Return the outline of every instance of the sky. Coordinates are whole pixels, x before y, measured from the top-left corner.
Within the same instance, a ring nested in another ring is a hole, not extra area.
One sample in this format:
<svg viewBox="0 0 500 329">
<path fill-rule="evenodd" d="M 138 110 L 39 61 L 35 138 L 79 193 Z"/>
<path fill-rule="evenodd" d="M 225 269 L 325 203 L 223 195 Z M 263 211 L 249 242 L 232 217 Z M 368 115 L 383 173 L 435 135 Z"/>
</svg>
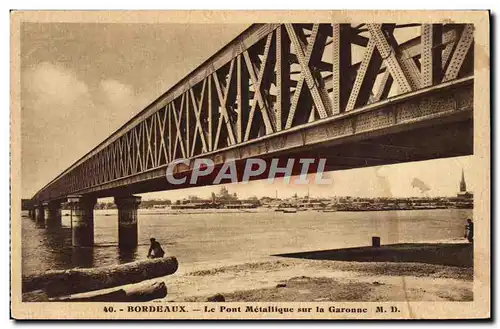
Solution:
<svg viewBox="0 0 500 329">
<path fill-rule="evenodd" d="M 245 29 L 247 25 L 231 24 L 155 24 L 23 23 L 21 30 L 21 109 L 22 198 L 30 198 L 47 183 L 98 144 L 123 124 Z M 467 176 L 472 170 L 471 156 L 332 172 L 325 175 L 334 182 L 330 185 L 314 185 L 308 186 L 288 185 L 278 182 L 257 181 L 244 185 L 239 184 L 227 186 L 231 193 L 236 193 L 241 197 L 269 195 L 275 196 L 277 188 L 279 197 L 288 197 L 294 194 L 307 195 L 309 189 L 310 196 L 325 197 L 340 195 L 351 195 L 367 197 L 386 196 L 418 196 L 423 194 L 410 183 L 415 177 L 421 180 L 431 189 L 425 193 L 430 196 L 450 196 L 456 194 L 462 170 L 464 168 L 469 190 L 474 191 L 474 181 Z M 218 191 L 220 187 L 209 186 L 178 191 L 150 193 L 141 196 L 146 199 L 157 198 L 179 199 L 192 195 L 207 197 L 214 191 Z"/>
</svg>

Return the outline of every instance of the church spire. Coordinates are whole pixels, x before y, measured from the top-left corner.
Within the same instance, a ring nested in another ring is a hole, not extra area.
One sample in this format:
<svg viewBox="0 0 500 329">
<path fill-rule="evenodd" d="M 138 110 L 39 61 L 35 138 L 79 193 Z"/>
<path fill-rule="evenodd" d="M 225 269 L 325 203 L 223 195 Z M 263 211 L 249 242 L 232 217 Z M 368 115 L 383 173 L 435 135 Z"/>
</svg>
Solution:
<svg viewBox="0 0 500 329">
<path fill-rule="evenodd" d="M 464 175 L 464 171 L 462 168 L 462 175 L 460 183 L 460 192 L 466 192 L 466 184 Z"/>
</svg>

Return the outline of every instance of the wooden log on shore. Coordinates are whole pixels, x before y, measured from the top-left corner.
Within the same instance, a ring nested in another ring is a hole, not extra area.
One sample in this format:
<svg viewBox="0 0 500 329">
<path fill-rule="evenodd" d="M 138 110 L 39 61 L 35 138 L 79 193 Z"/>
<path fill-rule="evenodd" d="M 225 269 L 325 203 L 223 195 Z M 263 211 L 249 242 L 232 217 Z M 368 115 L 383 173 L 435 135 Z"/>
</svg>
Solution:
<svg viewBox="0 0 500 329">
<path fill-rule="evenodd" d="M 138 284 L 128 287 L 124 287 L 117 290 L 104 292 L 100 291 L 96 291 L 89 293 L 80 294 L 50 299 L 50 301 L 55 301 L 60 302 L 64 301 L 73 302 L 145 302 L 160 298 L 163 298 L 167 296 L 167 288 L 164 282 L 160 281 L 160 282 Z"/>
<path fill-rule="evenodd" d="M 63 302 L 63 301 L 70 302 L 116 302 L 123 301 L 126 297 L 126 293 L 123 289 L 119 289 L 111 292 L 102 293 L 101 291 L 94 291 L 92 295 L 80 297 L 74 296 L 68 296 L 52 298 L 48 301 Z"/>
<path fill-rule="evenodd" d="M 72 295 L 73 294 L 98 290 L 136 283 L 146 280 L 173 274 L 178 270 L 178 263 L 176 257 L 167 257 L 141 261 L 119 265 L 115 265 L 97 268 L 89 268 L 48 271 L 44 273 L 25 276 L 22 280 L 22 287 L 23 293 L 38 290 L 43 290 L 50 298 L 58 296 Z"/>
<path fill-rule="evenodd" d="M 126 297 L 124 301 L 129 302 L 144 302 L 166 297 L 168 292 L 166 284 L 163 282 L 156 282 L 146 285 L 138 285 L 125 289 Z"/>
<path fill-rule="evenodd" d="M 25 302 L 46 302 L 50 301 L 50 300 L 46 293 L 42 290 L 36 290 L 28 292 L 22 294 L 22 301 Z"/>
</svg>

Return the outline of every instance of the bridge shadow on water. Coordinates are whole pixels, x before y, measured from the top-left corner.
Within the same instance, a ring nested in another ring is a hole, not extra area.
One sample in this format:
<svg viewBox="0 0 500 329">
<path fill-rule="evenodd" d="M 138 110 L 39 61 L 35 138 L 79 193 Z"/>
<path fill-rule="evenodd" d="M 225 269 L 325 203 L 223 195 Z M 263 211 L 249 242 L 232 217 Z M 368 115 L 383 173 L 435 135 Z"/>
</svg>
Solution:
<svg viewBox="0 0 500 329">
<path fill-rule="evenodd" d="M 377 248 L 373 247 L 361 247 L 330 250 L 326 250 L 312 251 L 271 255 L 276 256 L 292 258 L 324 260 L 349 261 L 360 262 L 411 262 L 463 267 L 473 267 L 473 245 L 464 243 L 448 244 L 450 243 L 405 243 L 399 244 L 385 245 Z"/>
</svg>

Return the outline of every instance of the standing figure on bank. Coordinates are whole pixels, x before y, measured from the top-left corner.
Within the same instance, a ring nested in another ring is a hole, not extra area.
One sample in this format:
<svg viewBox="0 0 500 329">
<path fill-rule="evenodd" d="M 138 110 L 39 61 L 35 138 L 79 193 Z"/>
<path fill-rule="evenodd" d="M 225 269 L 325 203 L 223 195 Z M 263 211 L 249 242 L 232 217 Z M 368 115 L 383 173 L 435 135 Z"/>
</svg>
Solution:
<svg viewBox="0 0 500 329">
<path fill-rule="evenodd" d="M 151 245 L 150 246 L 147 257 L 150 258 L 159 258 L 163 257 L 165 253 L 160 244 L 160 243 L 155 240 L 155 238 L 150 238 Z"/>
<path fill-rule="evenodd" d="M 465 233 L 464 238 L 467 238 L 470 243 L 474 242 L 473 241 L 473 223 L 471 219 L 467 219 L 467 223 L 465 226 Z"/>
</svg>

